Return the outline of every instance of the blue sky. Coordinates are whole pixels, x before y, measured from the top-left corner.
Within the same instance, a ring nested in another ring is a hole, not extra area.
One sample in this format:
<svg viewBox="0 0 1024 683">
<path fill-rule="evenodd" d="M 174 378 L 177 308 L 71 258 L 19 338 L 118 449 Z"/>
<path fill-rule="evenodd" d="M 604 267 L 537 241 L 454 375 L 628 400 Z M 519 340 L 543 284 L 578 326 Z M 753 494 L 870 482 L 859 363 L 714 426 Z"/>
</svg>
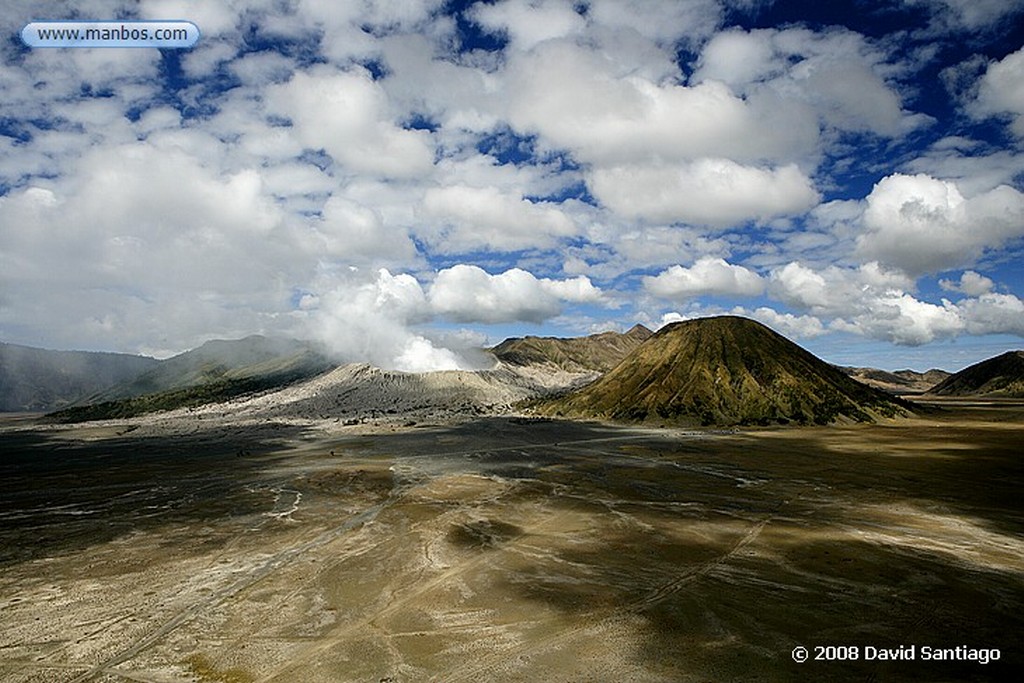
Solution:
<svg viewBox="0 0 1024 683">
<path fill-rule="evenodd" d="M 576 335 L 722 313 L 753 316 L 832 362 L 888 368 L 958 368 L 1020 345 L 1024 330 L 1024 1 L 910 0 L 829 2 L 734 0 L 503 0 L 499 2 L 264 0 L 221 2 L 8 2 L 0 98 L 0 340 L 40 346 L 128 351 L 166 356 L 214 338 L 266 333 L 323 339 L 345 357 L 408 370 L 466 366 L 462 350 L 522 334 Z M 17 35 L 33 19 L 188 19 L 203 33 L 193 49 L 27 49 Z"/>
</svg>

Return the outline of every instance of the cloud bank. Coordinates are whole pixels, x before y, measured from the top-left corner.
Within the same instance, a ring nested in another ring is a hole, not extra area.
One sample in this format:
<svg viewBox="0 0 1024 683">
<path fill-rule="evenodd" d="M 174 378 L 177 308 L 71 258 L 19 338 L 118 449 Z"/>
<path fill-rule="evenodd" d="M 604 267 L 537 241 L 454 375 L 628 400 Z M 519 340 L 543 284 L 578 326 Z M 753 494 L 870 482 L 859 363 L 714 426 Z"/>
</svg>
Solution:
<svg viewBox="0 0 1024 683">
<path fill-rule="evenodd" d="M 27 50 L 5 44 L 0 83 L 0 338 L 50 347 L 173 353 L 210 339 L 258 332 L 316 336 L 346 358 L 412 370 L 463 367 L 469 362 L 453 338 L 492 342 L 510 330 L 573 334 L 708 312 L 738 312 L 804 339 L 857 335 L 889 344 L 918 345 L 990 335 L 1021 335 L 1024 128 L 1024 50 L 1000 37 L 1000 26 L 1020 13 L 1015 3 L 908 0 L 883 13 L 870 35 L 858 31 L 859 17 L 834 7 L 827 22 L 762 25 L 757 3 L 710 0 L 504 0 L 456 9 L 440 0 L 417 3 L 247 0 L 225 4 L 162 0 L 27 3 L 17 0 L 0 20 L 13 36 L 29 19 L 70 17 L 185 18 L 199 24 L 204 36 L 194 50 Z"/>
</svg>

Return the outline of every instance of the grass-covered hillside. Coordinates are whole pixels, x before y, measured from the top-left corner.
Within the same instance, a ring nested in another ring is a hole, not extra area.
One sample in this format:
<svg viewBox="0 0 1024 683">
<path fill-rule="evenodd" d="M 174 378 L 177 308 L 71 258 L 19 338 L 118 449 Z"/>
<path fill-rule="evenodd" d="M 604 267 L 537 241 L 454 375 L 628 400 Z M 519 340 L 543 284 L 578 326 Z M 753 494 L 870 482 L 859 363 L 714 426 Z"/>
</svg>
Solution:
<svg viewBox="0 0 1024 683">
<path fill-rule="evenodd" d="M 602 378 L 573 393 L 537 404 L 538 410 L 544 414 L 641 422 L 652 421 L 685 425 L 806 424 L 825 424 L 837 421 L 868 421 L 905 412 L 908 404 L 858 382 L 760 323 L 740 317 L 724 316 L 686 321 L 668 325 L 649 338 Z"/>
</svg>

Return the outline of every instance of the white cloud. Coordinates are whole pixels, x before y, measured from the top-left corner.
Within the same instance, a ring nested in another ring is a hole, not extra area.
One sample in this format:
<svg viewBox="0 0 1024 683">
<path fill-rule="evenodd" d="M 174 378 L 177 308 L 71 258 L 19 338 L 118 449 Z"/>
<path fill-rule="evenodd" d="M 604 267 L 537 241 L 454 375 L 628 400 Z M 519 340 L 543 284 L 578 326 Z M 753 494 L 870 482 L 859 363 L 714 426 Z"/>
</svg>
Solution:
<svg viewBox="0 0 1024 683">
<path fill-rule="evenodd" d="M 399 178 L 421 176 L 432 168 L 434 154 L 429 132 L 403 129 L 393 123 L 394 115 L 389 113 L 387 96 L 364 70 L 340 71 L 320 65 L 306 72 L 296 73 L 287 83 L 269 86 L 266 91 L 267 111 L 291 119 L 294 134 L 305 147 L 314 150 L 323 149 L 336 160 L 355 172 Z"/>
<path fill-rule="evenodd" d="M 448 251 L 457 251 L 483 247 L 499 250 L 511 250 L 541 246 L 551 246 L 557 238 L 569 236 L 576 232 L 576 227 L 555 203 L 529 201 L 516 191 L 502 191 L 495 187 L 472 187 L 464 185 L 450 185 L 444 187 L 428 189 L 424 195 L 422 213 L 424 217 L 440 224 L 436 234 L 425 233 L 434 243 Z"/>
<path fill-rule="evenodd" d="M 938 306 L 918 300 L 906 292 L 914 283 L 899 271 L 887 271 L 876 263 L 869 263 L 855 269 L 832 266 L 818 271 L 793 262 L 771 273 L 769 291 L 772 296 L 797 309 L 809 311 L 813 316 L 832 319 L 832 328 L 901 344 L 916 345 L 960 331 L 959 318 L 950 305 Z"/>
<path fill-rule="evenodd" d="M 828 311 L 835 305 L 830 296 L 830 288 L 823 275 L 797 262 L 791 262 L 782 268 L 771 273 L 771 286 L 772 294 L 790 305 L 811 310 Z"/>
<path fill-rule="evenodd" d="M 931 31 L 943 32 L 968 30 L 979 31 L 994 27 L 1004 20 L 1024 10 L 1024 6 L 1017 0 L 903 0 L 904 4 L 925 7 L 932 15 Z"/>
<path fill-rule="evenodd" d="M 1013 334 L 1024 338 L 1024 301 L 1014 295 L 986 292 L 977 297 L 958 302 L 964 321 L 965 328 L 968 333 L 977 335 L 994 334 Z"/>
<path fill-rule="evenodd" d="M 514 48 L 526 51 L 542 41 L 581 33 L 585 26 L 585 21 L 581 15 L 574 10 L 573 3 L 568 0 L 505 0 L 494 4 L 477 3 L 471 7 L 468 13 L 472 20 L 493 32 L 506 32 Z"/>
<path fill-rule="evenodd" d="M 389 76 L 380 83 L 396 106 L 429 117 L 443 126 L 437 133 L 442 145 L 457 149 L 466 142 L 475 143 L 476 135 L 490 131 L 499 126 L 502 121 L 498 114 L 502 107 L 496 92 L 496 75 L 483 68 L 452 62 L 439 55 L 437 45 L 426 36 L 402 34 L 383 39 L 380 43 L 381 53 L 390 70 Z"/>
<path fill-rule="evenodd" d="M 1003 333 L 1020 334 L 1024 328 L 1023 319 L 1024 303 L 1017 296 L 991 292 L 992 281 L 972 271 L 964 272 L 959 283 L 944 281 L 944 287 L 967 294 L 967 298 L 954 302 L 943 298 L 938 304 L 920 300 L 908 292 L 914 282 L 897 271 L 887 271 L 876 264 L 867 264 L 856 269 L 833 266 L 817 271 L 794 262 L 773 272 L 770 280 L 769 293 L 777 299 L 799 310 L 809 311 L 815 317 L 828 320 L 831 329 L 904 345 L 915 346 L 964 334 L 978 335 Z"/>
<path fill-rule="evenodd" d="M 676 264 L 654 277 L 645 277 L 643 283 L 646 290 L 659 297 L 678 300 L 704 295 L 749 296 L 756 296 L 762 293 L 765 287 L 763 279 L 754 272 L 742 266 L 730 264 L 720 258 L 705 257 L 700 259 L 689 269 Z"/>
<path fill-rule="evenodd" d="M 184 19 L 194 22 L 200 29 L 205 40 L 231 31 L 236 28 L 240 20 L 240 5 L 234 2 L 198 3 L 189 0 L 143 0 L 139 4 L 139 16 L 144 19 L 155 20 Z M 91 17 L 98 19 L 113 17 L 105 15 Z"/>
<path fill-rule="evenodd" d="M 844 29 L 835 28 L 820 32 L 802 28 L 746 30 L 732 29 L 716 34 L 703 48 L 697 69 L 691 80 L 696 83 L 723 82 L 747 97 L 769 91 L 789 100 L 803 103 L 816 113 L 826 125 L 839 130 L 869 132 L 892 138 L 929 123 L 929 117 L 904 111 L 898 87 L 888 82 L 898 68 L 887 61 L 887 55 L 872 45 L 860 34 Z"/>
<path fill-rule="evenodd" d="M 1009 239 L 1024 235 L 1024 194 L 1008 186 L 1002 186 L 970 198 L 964 197 L 955 183 L 939 180 L 923 174 L 912 176 L 897 174 L 886 177 L 876 184 L 867 199 L 863 220 L 865 231 L 857 240 L 857 251 L 862 255 L 902 269 L 908 273 L 917 275 L 970 264 L 987 248 L 999 247 Z"/>
<path fill-rule="evenodd" d="M 814 316 L 808 315 L 796 315 L 789 313 L 781 313 L 769 307 L 760 307 L 752 311 L 740 308 L 734 310 L 735 314 L 748 316 L 766 325 L 782 335 L 792 339 L 802 339 L 818 337 L 826 333 L 827 331 L 821 320 Z"/>
<path fill-rule="evenodd" d="M 712 33 L 721 21 L 723 8 L 717 0 L 591 0 L 581 3 L 564 0 L 505 0 L 491 4 L 476 3 L 468 13 L 472 20 L 489 30 L 506 34 L 515 50 L 526 51 L 547 40 L 576 36 L 587 42 L 598 42 L 606 49 L 615 50 L 614 42 L 628 42 L 637 47 L 633 37 L 670 47 L 678 41 L 698 43 Z"/>
<path fill-rule="evenodd" d="M 724 227 L 748 221 L 798 213 L 812 207 L 820 199 L 810 180 L 794 165 L 768 169 L 741 165 L 728 159 L 700 159 L 691 163 L 647 165 L 627 165 L 597 168 L 589 174 L 589 183 L 596 197 L 611 210 L 628 218 L 640 218 L 653 221 L 676 222 Z"/>
<path fill-rule="evenodd" d="M 947 291 L 961 292 L 974 297 L 980 296 L 989 293 L 992 289 L 994 285 L 993 281 L 989 278 L 981 275 L 974 271 L 969 270 L 962 273 L 960 280 L 956 282 L 944 279 L 939 281 L 940 287 Z"/>
<path fill-rule="evenodd" d="M 1001 185 L 1014 186 L 1014 180 L 1024 166 L 1024 154 L 1006 149 L 988 152 L 982 142 L 957 136 L 951 136 L 939 140 L 917 158 L 905 164 L 904 170 L 917 174 L 924 174 L 954 182 L 964 196 L 972 196 L 985 193 Z"/>
<path fill-rule="evenodd" d="M 847 132 L 897 138 L 902 150 L 917 143 L 900 135 L 928 122 L 904 107 L 929 45 L 908 58 L 899 39 L 868 38 L 844 29 L 719 30 L 738 0 L 519 0 L 475 5 L 468 14 L 511 40 L 504 51 L 462 53 L 449 2 L 258 0 L 199 3 L 177 0 L 12 2 L 2 21 L 13 36 L 31 15 L 178 17 L 199 22 L 204 37 L 195 50 L 179 53 L 183 84 L 155 50 L 25 50 L 7 42 L 0 77 L 5 132 L 0 141 L 0 331 L 32 344 L 180 350 L 210 337 L 311 326 L 351 357 L 407 369 L 458 366 L 464 359 L 424 326 L 440 318 L 478 322 L 547 321 L 573 305 L 609 307 L 652 294 L 689 301 L 686 313 L 702 312 L 699 296 L 755 296 L 764 288 L 793 312 L 763 307 L 744 313 L 798 336 L 816 336 L 826 324 L 908 344 L 960 334 L 1020 333 L 1020 300 L 973 270 L 941 282 L 957 302 L 925 302 L 916 297 L 914 275 L 966 266 L 1024 234 L 1019 152 L 948 136 L 900 170 L 923 175 L 886 177 L 868 198 L 816 205 L 818 194 L 842 185 L 845 163 L 866 162 L 846 148 Z M 989 65 L 982 56 L 947 74 L 978 82 L 961 100 L 974 121 L 1002 115 L 1021 133 L 1020 51 Z M 959 26 L 995 28 L 1019 2 L 934 0 Z M 495 276 L 468 264 L 442 270 L 431 285 L 412 276 L 469 258 L 482 253 Z M 577 194 L 585 187 L 602 205 L 534 199 Z M 250 31 L 286 48 L 246 53 Z M 992 258 L 990 277 L 1014 285 L 1002 260 Z M 566 279 L 536 278 L 537 264 L 563 269 Z M 663 271 L 637 292 L 636 270 Z M 680 66 L 680 49 L 700 52 L 697 64 Z M 737 251 L 751 254 L 741 267 L 722 260 Z M 431 131 L 406 129 L 412 120 L 427 121 Z M 377 80 L 363 66 L 372 61 L 383 69 Z M 730 230 L 755 220 L 758 230 Z"/>
<path fill-rule="evenodd" d="M 1005 114 L 1011 117 L 1011 129 L 1017 137 L 1024 138 L 1024 47 L 999 61 L 991 64 L 982 78 L 973 112 L 979 115 L 994 115 Z"/>
<path fill-rule="evenodd" d="M 588 15 L 596 25 L 620 32 L 624 29 L 630 29 L 660 44 L 671 46 L 677 41 L 684 41 L 695 45 L 713 33 L 722 20 L 723 5 L 715 0 L 591 0 Z"/>
<path fill-rule="evenodd" d="M 431 307 L 440 315 L 457 322 L 474 322 L 493 323 L 517 321 L 539 322 L 559 314 L 560 308 L 557 298 L 545 289 L 533 275 L 518 268 L 509 270 L 497 275 L 491 275 L 479 267 L 461 264 L 439 272 L 429 291 Z"/>
<path fill-rule="evenodd" d="M 851 320 L 837 319 L 831 324 L 834 329 L 853 332 L 876 339 L 881 339 L 903 345 L 914 346 L 957 335 L 963 328 L 963 322 L 955 306 L 945 300 L 939 305 L 921 301 L 906 293 L 897 291 L 889 291 L 874 298 L 865 312 L 854 316 Z"/>
<path fill-rule="evenodd" d="M 796 262 L 791 262 L 770 272 L 768 289 L 771 296 L 793 307 L 811 312 L 817 315 L 832 317 L 850 314 L 851 311 L 859 311 L 877 297 L 892 291 L 903 291 L 913 288 L 913 281 L 900 271 L 886 269 L 873 262 L 854 268 L 831 266 L 821 270 L 816 270 Z"/>
<path fill-rule="evenodd" d="M 429 290 L 429 302 L 434 313 L 457 322 L 497 323 L 518 321 L 539 322 L 558 315 L 561 309 L 560 300 L 579 302 L 596 302 L 602 300 L 602 295 L 585 276 L 562 281 L 537 278 L 528 272 L 516 267 L 493 276 L 477 266 L 460 264 L 439 272 Z"/>
<path fill-rule="evenodd" d="M 654 324 L 655 330 L 658 330 L 665 326 L 676 322 L 680 322 L 691 319 L 696 316 L 685 315 L 675 311 L 664 313 Z"/>
<path fill-rule="evenodd" d="M 699 67 L 692 78 L 696 82 L 715 80 L 736 88 L 760 81 L 772 76 L 781 76 L 784 72 L 785 63 L 779 58 L 777 47 L 773 44 L 776 32 L 769 30 L 746 31 L 734 29 L 718 33 L 707 43 L 701 53 Z"/>
<path fill-rule="evenodd" d="M 581 161 L 606 165 L 633 163 L 658 158 L 672 160 L 718 157 L 747 162 L 774 161 L 790 162 L 813 152 L 818 142 L 818 124 L 802 105 L 768 94 L 740 98 L 721 82 L 709 81 L 692 87 L 654 81 L 636 74 L 634 64 L 616 62 L 611 54 L 565 41 L 548 41 L 529 53 L 514 56 L 507 67 L 504 84 L 509 119 L 519 131 L 540 133 L 552 146 L 569 149 Z"/>
<path fill-rule="evenodd" d="M 348 263 L 379 262 L 386 261 L 403 263 L 413 260 L 416 255 L 416 247 L 406 232 L 391 225 L 385 225 L 375 210 L 339 196 L 333 196 L 324 204 L 321 219 L 312 223 L 318 239 L 318 251 L 325 257 Z"/>
<path fill-rule="evenodd" d="M 579 303 L 604 303 L 606 299 L 604 293 L 591 282 L 590 278 L 583 274 L 574 278 L 562 280 L 557 280 L 545 278 L 540 280 L 542 286 L 547 292 L 564 301 Z"/>
<path fill-rule="evenodd" d="M 289 284 L 300 277 L 313 256 L 297 244 L 287 217 L 265 194 L 259 173 L 250 168 L 221 174 L 180 149 L 159 147 L 146 141 L 127 145 L 99 147 L 79 159 L 64 177 L 15 190 L 0 199 L 0 251 L 3 255 L 4 287 L 11 296 L 8 320 L 32 320 L 32 324 L 54 332 L 53 344 L 116 344 L 124 350 L 158 340 L 163 347 L 184 348 L 221 329 L 248 333 L 266 328 L 270 316 L 286 307 Z"/>
</svg>

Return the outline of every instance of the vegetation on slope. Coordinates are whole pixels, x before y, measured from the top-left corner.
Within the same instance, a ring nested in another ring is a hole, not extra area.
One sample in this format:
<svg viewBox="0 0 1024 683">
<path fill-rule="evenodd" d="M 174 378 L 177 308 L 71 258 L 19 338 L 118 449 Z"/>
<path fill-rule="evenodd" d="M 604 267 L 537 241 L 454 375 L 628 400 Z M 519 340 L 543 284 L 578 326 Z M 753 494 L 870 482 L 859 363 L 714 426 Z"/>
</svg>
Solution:
<svg viewBox="0 0 1024 683">
<path fill-rule="evenodd" d="M 156 366 L 160 362 L 152 358 L 127 354 L 74 351 L 56 351 L 4 343 L 0 343 L 0 412 L 17 411 L 45 411 L 62 407 L 114 385 L 125 382 Z"/>
<path fill-rule="evenodd" d="M 123 419 L 155 412 L 184 408 L 225 401 L 247 394 L 279 388 L 310 377 L 307 372 L 298 371 L 240 378 L 223 377 L 190 387 L 147 394 L 128 398 L 70 407 L 51 413 L 49 417 L 60 422 L 80 422 L 109 419 Z"/>
<path fill-rule="evenodd" d="M 517 366 L 538 365 L 551 365 L 570 372 L 585 372 L 590 371 L 607 372 L 654 333 L 638 323 L 626 333 L 608 332 L 577 338 L 562 338 L 529 336 L 522 338 L 510 338 L 493 348 L 492 353 L 504 363 Z"/>
<path fill-rule="evenodd" d="M 648 339 L 600 379 L 571 394 L 538 403 L 536 408 L 544 414 L 632 421 L 654 421 L 678 424 L 724 425 L 770 424 L 774 423 L 825 424 L 842 420 L 866 421 L 903 414 L 910 405 L 856 381 L 785 338 L 753 320 L 731 316 L 686 321 L 669 325 Z"/>
<path fill-rule="evenodd" d="M 946 396 L 987 396 L 1024 398 L 1024 351 L 1017 350 L 1005 353 L 970 366 L 952 375 L 927 392 L 929 395 Z"/>
<path fill-rule="evenodd" d="M 309 376 L 334 365 L 308 343 L 291 339 L 269 338 L 257 334 L 237 340 L 212 340 L 196 348 L 160 362 L 156 367 L 126 382 L 89 397 L 88 404 L 112 401 L 150 394 L 195 387 L 224 380 L 238 380 L 278 374 L 287 376 L 296 372 L 304 372 Z"/>
<path fill-rule="evenodd" d="M 156 367 L 123 384 L 94 395 L 79 405 L 71 406 L 50 415 L 55 419 L 69 422 L 132 417 L 148 413 L 229 400 L 241 395 L 281 387 L 313 376 L 333 367 L 332 362 L 306 343 L 254 336 L 235 341 L 214 341 L 162 362 Z"/>
<path fill-rule="evenodd" d="M 873 368 L 849 367 L 839 367 L 840 370 L 857 381 L 887 392 L 896 394 L 923 393 L 949 377 L 951 373 L 937 369 L 931 369 L 922 373 L 907 369 L 890 372 Z"/>
</svg>

